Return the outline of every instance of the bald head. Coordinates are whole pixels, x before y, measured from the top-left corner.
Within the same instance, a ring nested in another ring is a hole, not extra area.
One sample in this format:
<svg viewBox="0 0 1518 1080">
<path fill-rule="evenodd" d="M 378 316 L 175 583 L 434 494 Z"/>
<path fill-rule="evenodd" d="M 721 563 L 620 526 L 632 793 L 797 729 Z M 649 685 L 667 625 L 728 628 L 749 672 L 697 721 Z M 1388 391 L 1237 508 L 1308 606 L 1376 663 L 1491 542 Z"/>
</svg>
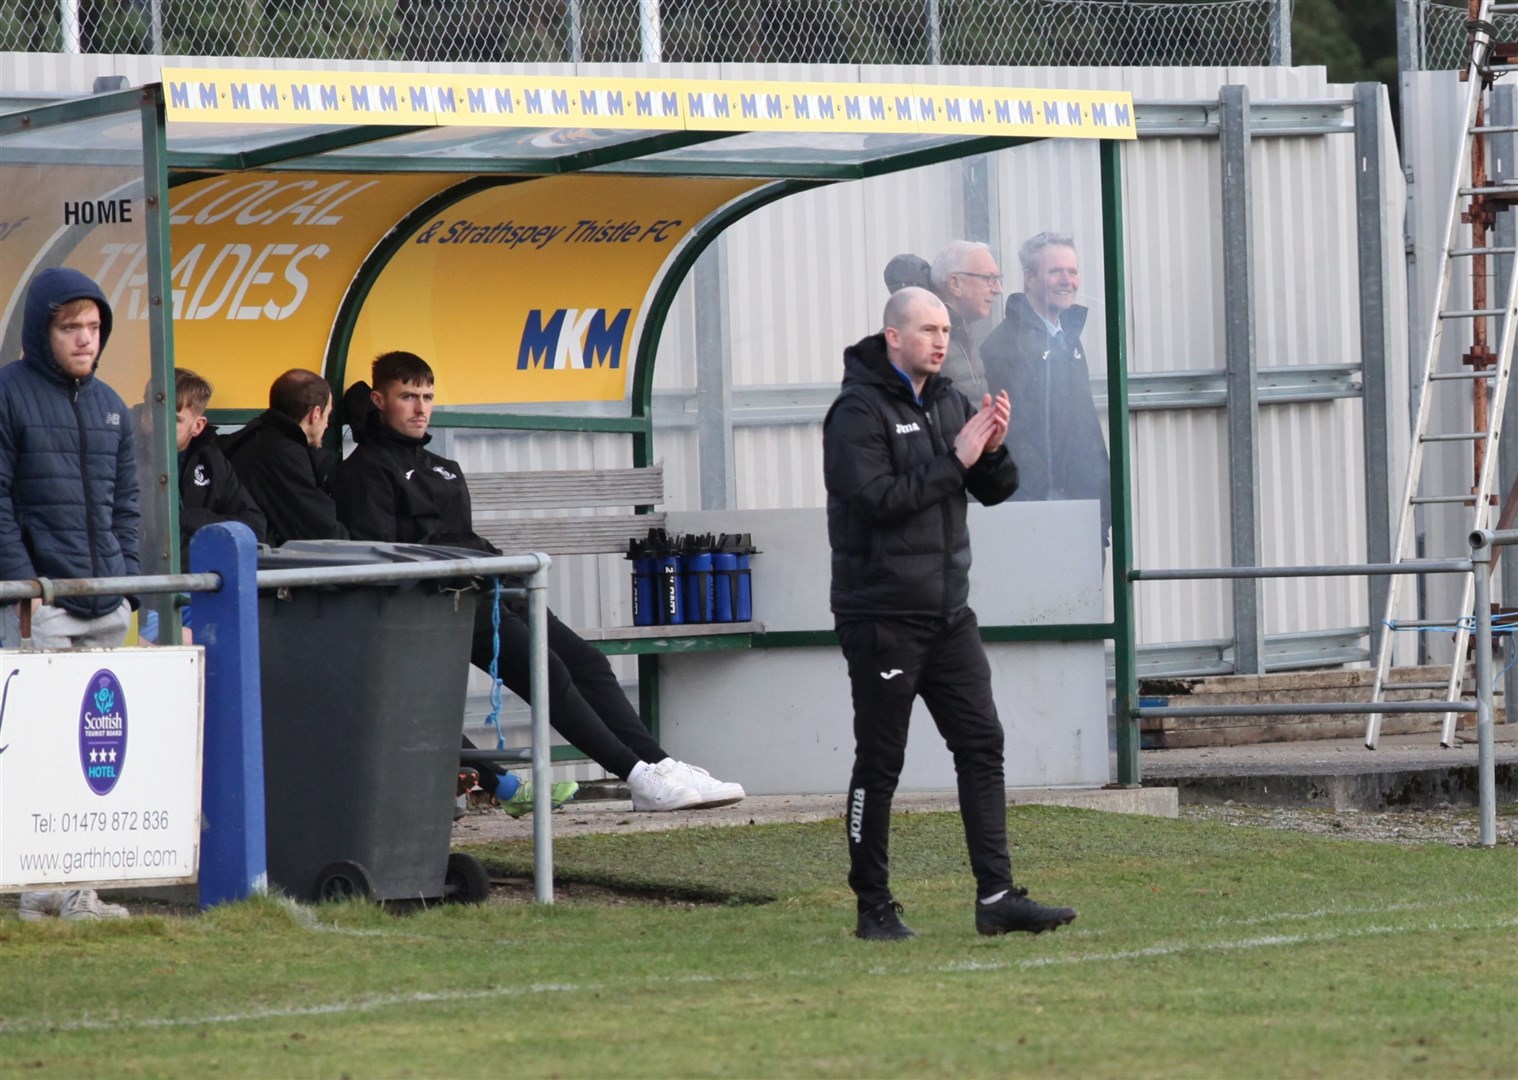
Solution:
<svg viewBox="0 0 1518 1080">
<path fill-rule="evenodd" d="M 920 394 L 927 379 L 941 369 L 947 350 L 950 332 L 950 316 L 943 302 L 931 291 L 918 287 L 908 287 L 893 293 L 883 312 L 884 335 L 888 361 L 909 377 L 916 392 Z"/>
<path fill-rule="evenodd" d="M 917 316 L 916 306 L 924 304 L 930 308 L 944 308 L 942 300 L 933 292 L 925 288 L 914 286 L 909 286 L 894 292 L 888 300 L 883 313 L 882 324 L 884 328 L 903 331 Z"/>
</svg>

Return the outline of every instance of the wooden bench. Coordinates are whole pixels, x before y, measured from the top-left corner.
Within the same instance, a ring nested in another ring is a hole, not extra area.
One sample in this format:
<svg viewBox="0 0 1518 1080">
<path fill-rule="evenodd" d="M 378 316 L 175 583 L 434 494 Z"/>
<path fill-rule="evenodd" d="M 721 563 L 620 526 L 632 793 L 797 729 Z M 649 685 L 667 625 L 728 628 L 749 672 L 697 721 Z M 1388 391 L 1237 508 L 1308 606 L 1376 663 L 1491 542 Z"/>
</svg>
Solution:
<svg viewBox="0 0 1518 1080">
<path fill-rule="evenodd" d="M 649 529 L 665 527 L 665 514 L 651 509 L 664 501 L 662 464 L 644 468 L 515 472 L 470 475 L 469 486 L 475 515 L 474 530 L 506 552 L 541 551 L 551 555 L 626 553 L 630 539 L 646 537 Z M 526 511 L 621 507 L 629 508 L 623 513 L 501 517 Z"/>
<path fill-rule="evenodd" d="M 473 474 L 468 479 L 476 532 L 509 554 L 538 551 L 551 555 L 627 554 L 629 540 L 646 538 L 649 529 L 666 527 L 666 514 L 655 509 L 664 499 L 662 464 L 641 468 L 581 470 L 552 470 Z M 638 663 L 640 715 L 658 736 L 658 659 L 660 655 L 752 647 L 753 635 L 763 632 L 760 622 L 691 624 L 671 626 L 580 628 L 581 636 L 606 655 L 636 655 Z M 624 512 L 534 515 L 535 511 L 622 507 Z M 563 745 L 552 748 L 554 761 L 583 759 L 579 751 Z"/>
<path fill-rule="evenodd" d="M 551 555 L 626 554 L 630 540 L 645 538 L 651 528 L 665 528 L 667 516 L 654 508 L 664 501 L 662 464 L 643 468 L 514 472 L 470 475 L 469 482 L 476 532 L 507 552 L 541 551 Z M 651 654 L 748 647 L 748 636 L 763 630 L 759 622 L 698 623 L 670 626 L 588 628 L 579 632 L 605 654 Z M 533 516 L 520 512 L 589 508 L 624 507 L 627 512 Z"/>
</svg>

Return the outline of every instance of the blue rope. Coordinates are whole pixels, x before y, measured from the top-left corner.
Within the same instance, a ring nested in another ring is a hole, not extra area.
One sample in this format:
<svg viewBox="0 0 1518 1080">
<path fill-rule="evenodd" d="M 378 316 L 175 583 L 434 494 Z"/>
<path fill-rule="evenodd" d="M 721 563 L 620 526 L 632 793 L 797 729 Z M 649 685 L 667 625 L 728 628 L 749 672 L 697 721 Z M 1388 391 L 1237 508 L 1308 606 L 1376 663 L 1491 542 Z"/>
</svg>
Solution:
<svg viewBox="0 0 1518 1080">
<path fill-rule="evenodd" d="M 1393 631 L 1409 632 L 1454 633 L 1461 629 L 1475 633 L 1475 618 L 1471 616 L 1459 618 L 1458 625 L 1429 627 L 1403 627 L 1390 620 L 1384 620 L 1384 625 Z M 1491 630 L 1494 636 L 1518 633 L 1518 613 L 1506 613 L 1493 617 Z M 1518 647 L 1509 648 L 1510 655 L 1502 668 L 1493 678 L 1493 689 L 1497 687 L 1507 672 L 1518 660 Z"/>
<path fill-rule="evenodd" d="M 498 671 L 500 651 L 500 619 L 501 585 L 500 578 L 492 578 L 492 653 L 488 669 L 488 673 L 491 679 L 490 700 L 491 710 L 486 719 L 486 725 L 495 728 L 497 737 L 497 749 L 505 749 L 506 743 L 500 719 L 502 703 L 502 682 Z"/>
</svg>

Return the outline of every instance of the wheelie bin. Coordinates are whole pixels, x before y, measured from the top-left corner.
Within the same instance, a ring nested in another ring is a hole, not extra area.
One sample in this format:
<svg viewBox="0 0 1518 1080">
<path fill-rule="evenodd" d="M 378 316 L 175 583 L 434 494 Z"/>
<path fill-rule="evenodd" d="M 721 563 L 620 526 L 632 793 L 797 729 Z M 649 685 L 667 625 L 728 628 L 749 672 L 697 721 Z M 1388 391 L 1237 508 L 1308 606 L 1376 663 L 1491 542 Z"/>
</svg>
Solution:
<svg viewBox="0 0 1518 1080">
<path fill-rule="evenodd" d="M 489 896 L 488 876 L 476 859 L 449 853 L 473 620 L 478 592 L 474 580 L 460 579 L 259 589 L 259 608 L 268 873 L 272 885 L 306 902 L 358 896 L 381 901 L 444 899 L 476 903 Z M 480 557 L 477 551 L 429 546 L 342 541 L 294 541 L 259 554 L 259 570 L 398 563 Z"/>
</svg>

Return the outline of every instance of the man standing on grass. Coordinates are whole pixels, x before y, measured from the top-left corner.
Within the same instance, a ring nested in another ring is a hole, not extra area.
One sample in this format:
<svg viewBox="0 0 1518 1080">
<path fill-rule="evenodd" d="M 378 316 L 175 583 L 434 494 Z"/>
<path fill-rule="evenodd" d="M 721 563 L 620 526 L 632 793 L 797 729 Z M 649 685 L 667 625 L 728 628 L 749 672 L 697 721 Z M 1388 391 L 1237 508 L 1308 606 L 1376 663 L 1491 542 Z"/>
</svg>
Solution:
<svg viewBox="0 0 1518 1080">
<path fill-rule="evenodd" d="M 953 755 L 968 851 L 977 884 L 976 930 L 984 935 L 1051 930 L 1076 918 L 1073 908 L 1041 906 L 1013 883 L 1007 844 L 1003 730 L 992 698 L 990 672 L 974 613 L 967 605 L 970 549 L 966 520 L 967 492 L 988 506 L 1005 500 L 1017 489 L 1018 471 L 1003 444 L 1011 415 L 1007 394 L 983 395 L 979 411 L 940 374 L 951 337 L 950 316 L 942 301 L 927 289 L 909 287 L 893 294 L 884 310 L 884 330 L 845 350 L 843 386 L 824 423 L 824 464 L 832 564 L 831 605 L 851 681 L 856 752 L 848 799 L 849 883 L 858 900 L 856 936 L 874 941 L 912 938 L 889 887 L 888 846 L 891 802 L 904 760 L 912 702 L 921 695 Z"/>
<path fill-rule="evenodd" d="M 99 285 L 77 270 L 57 267 L 39 272 L 29 286 L 22 318 L 22 357 L 0 369 L 0 580 L 137 576 L 140 520 L 134 438 L 125 402 L 95 374 L 112 328 L 112 311 Z M 0 640 L 13 649 L 20 640 L 20 604 L 31 605 L 31 641 L 40 649 L 112 648 L 122 645 L 130 618 L 130 602 L 120 595 L 67 597 L 43 608 L 36 599 L 6 606 L 0 614 Z M 127 917 L 127 908 L 100 901 L 94 889 L 23 892 L 19 912 L 24 921 L 53 917 L 77 920 Z"/>
</svg>

